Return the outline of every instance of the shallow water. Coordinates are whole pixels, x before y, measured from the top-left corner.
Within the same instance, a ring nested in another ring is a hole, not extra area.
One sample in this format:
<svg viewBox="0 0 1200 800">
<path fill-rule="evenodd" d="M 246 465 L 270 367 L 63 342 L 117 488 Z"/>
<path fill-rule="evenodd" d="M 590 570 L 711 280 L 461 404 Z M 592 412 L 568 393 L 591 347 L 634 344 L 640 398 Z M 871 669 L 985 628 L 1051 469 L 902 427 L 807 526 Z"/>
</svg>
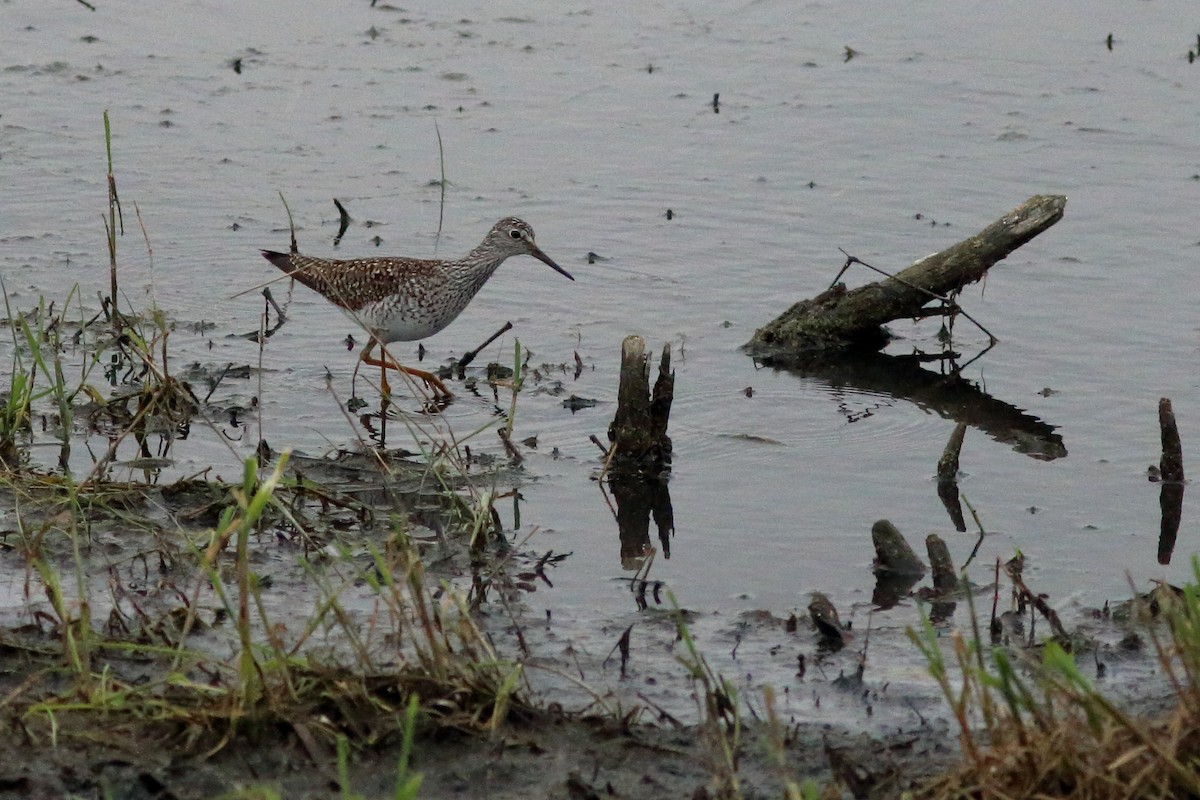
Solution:
<svg viewBox="0 0 1200 800">
<path fill-rule="evenodd" d="M 434 363 L 473 348 L 507 319 L 535 364 L 585 362 L 581 377 L 561 376 L 567 393 L 601 401 L 573 414 L 550 392 L 528 392 L 520 398 L 514 438 L 539 437 L 528 459 L 519 538 L 536 528 L 533 546 L 574 553 L 554 573 L 555 586 L 528 599 L 534 617 L 551 608 L 561 632 L 602 658 L 625 626 L 644 619 L 628 590 L 615 523 L 592 475 L 615 401 L 620 340 L 631 332 L 675 347 L 673 538 L 650 571 L 701 617 L 695 628 L 717 648 L 737 614 L 764 608 L 784 617 L 821 590 L 863 628 L 870 605 L 871 523 L 886 516 L 914 541 L 938 531 L 961 563 L 976 537 L 954 531 L 935 493 L 934 466 L 954 423 L 903 399 L 757 366 L 739 350 L 757 326 L 829 284 L 846 251 L 893 271 L 973 233 L 1035 193 L 1068 194 L 1066 218 L 996 267 L 962 301 L 1002 342 L 963 373 L 993 396 L 1055 426 L 1069 455 L 1042 461 L 969 430 L 960 486 L 989 532 L 977 563 L 1027 553 L 1027 581 L 1066 609 L 1128 595 L 1126 578 L 1182 580 L 1188 575 L 1190 501 L 1173 563 L 1157 565 L 1158 489 L 1144 475 L 1159 453 L 1156 400 L 1171 396 L 1189 452 L 1200 413 L 1192 297 L 1200 165 L 1189 3 L 846 4 L 766 2 L 706 4 L 450 3 L 438 14 L 388 7 L 192 2 L 159 12 L 125 0 L 100 0 L 96 14 L 70 4 L 0 3 L 0 186 L 0 274 L 17 309 L 80 284 L 84 317 L 94 314 L 109 278 L 101 217 L 106 194 L 101 112 L 108 108 L 127 233 L 120 242 L 121 284 L 131 307 L 154 303 L 181 324 L 169 343 L 176 362 L 258 364 L 258 346 L 238 335 L 258 329 L 261 298 L 234 294 L 276 277 L 256 249 L 287 246 L 282 190 L 295 216 L 302 250 L 315 255 L 457 255 L 471 248 L 496 218 L 515 213 L 535 226 L 541 247 L 579 279 L 572 284 L 528 258 L 508 262 L 455 324 L 425 344 Z M 354 363 L 342 341 L 355 327 L 322 299 L 299 287 L 287 307 L 291 318 L 262 352 L 262 413 L 235 443 L 202 430 L 172 452 L 181 476 L 214 464 L 230 478 L 262 434 L 272 446 L 316 453 L 358 440 L 324 383 L 345 400 Z M 492 399 L 463 393 L 443 417 L 461 435 L 492 418 Z M 935 348 L 936 323 L 894 326 L 908 346 Z M 444 143 L 447 186 L 443 235 L 439 229 L 437 123 Z M 898 629 L 915 618 L 911 606 L 876 615 L 872 626 Z M 258 377 L 222 388 L 225 401 L 249 404 Z M 970 358 L 986 337 L 961 323 L 956 344 Z M 356 220 L 337 248 L 335 196 Z M 484 352 L 489 360 L 511 361 L 512 334 Z M 872 651 L 880 671 L 908 646 Z M 150 258 L 133 214 L 136 202 L 154 255 Z M 788 678 L 794 654 L 779 657 L 779 681 Z M 415 347 L 394 347 L 400 360 L 415 361 Z"/>
</svg>

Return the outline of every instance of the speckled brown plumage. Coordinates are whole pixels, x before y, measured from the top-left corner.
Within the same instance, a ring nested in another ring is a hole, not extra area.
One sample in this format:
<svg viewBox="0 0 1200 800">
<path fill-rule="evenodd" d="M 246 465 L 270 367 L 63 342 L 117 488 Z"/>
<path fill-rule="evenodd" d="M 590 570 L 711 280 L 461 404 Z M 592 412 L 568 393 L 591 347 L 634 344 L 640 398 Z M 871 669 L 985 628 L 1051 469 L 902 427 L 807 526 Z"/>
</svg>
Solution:
<svg viewBox="0 0 1200 800">
<path fill-rule="evenodd" d="M 496 223 L 481 243 L 464 258 L 452 260 L 397 258 L 371 258 L 344 260 L 319 259 L 295 253 L 263 252 L 265 258 L 299 282 L 330 300 L 382 343 L 423 339 L 440 331 L 457 317 L 500 265 L 512 255 L 532 255 L 572 280 L 572 276 L 556 264 L 537 247 L 531 226 L 519 219 L 509 217 Z"/>
</svg>

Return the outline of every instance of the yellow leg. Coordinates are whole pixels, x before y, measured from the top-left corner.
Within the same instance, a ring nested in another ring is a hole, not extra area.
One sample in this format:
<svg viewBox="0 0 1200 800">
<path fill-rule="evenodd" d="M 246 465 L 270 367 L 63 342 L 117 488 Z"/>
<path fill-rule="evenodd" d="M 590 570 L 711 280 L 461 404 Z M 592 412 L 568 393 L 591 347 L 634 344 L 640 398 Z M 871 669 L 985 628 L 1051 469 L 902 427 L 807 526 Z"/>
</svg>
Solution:
<svg viewBox="0 0 1200 800">
<path fill-rule="evenodd" d="M 375 346 L 376 342 L 373 338 L 360 355 L 360 360 L 368 365 L 381 367 L 382 372 L 386 376 L 386 370 L 391 369 L 408 374 L 423 381 L 433 390 L 435 397 L 452 398 L 452 394 L 438 377 L 430 372 L 401 365 L 381 347 L 383 358 L 376 358 L 370 355 L 370 351 Z M 384 376 L 383 384 L 384 392 L 390 394 L 390 389 Z"/>
</svg>

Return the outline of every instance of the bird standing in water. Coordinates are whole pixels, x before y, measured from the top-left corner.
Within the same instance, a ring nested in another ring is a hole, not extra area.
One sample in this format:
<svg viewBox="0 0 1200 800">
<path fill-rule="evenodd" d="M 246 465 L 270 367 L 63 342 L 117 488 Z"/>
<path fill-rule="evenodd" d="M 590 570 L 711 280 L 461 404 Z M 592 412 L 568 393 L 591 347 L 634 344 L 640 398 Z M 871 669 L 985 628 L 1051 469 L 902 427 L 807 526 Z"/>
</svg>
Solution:
<svg viewBox="0 0 1200 800">
<path fill-rule="evenodd" d="M 262 250 L 264 258 L 296 280 L 325 297 L 366 330 L 370 339 L 360 355 L 361 362 L 384 369 L 384 393 L 391 393 L 386 381 L 386 368 L 398 370 L 425 381 L 437 397 L 448 399 L 453 396 L 437 376 L 427 371 L 402 366 L 386 352 L 386 344 L 398 341 L 415 341 L 434 335 L 455 320 L 495 271 L 509 256 L 532 255 L 571 280 L 575 279 L 552 260 L 536 245 L 533 229 L 521 219 L 508 217 L 496 223 L 478 246 L 463 258 L 453 260 L 394 257 L 335 260 Z M 377 345 L 381 346 L 382 359 L 370 355 Z"/>
</svg>

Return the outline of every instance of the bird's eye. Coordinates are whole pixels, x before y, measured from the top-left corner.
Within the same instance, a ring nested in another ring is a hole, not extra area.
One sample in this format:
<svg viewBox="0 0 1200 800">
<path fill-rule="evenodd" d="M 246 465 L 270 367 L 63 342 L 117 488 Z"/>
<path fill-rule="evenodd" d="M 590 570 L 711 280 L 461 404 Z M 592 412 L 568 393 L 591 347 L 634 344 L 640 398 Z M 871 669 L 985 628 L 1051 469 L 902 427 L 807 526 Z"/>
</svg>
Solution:
<svg viewBox="0 0 1200 800">
<path fill-rule="evenodd" d="M 510 236 L 514 239 L 521 239 L 523 234 L 518 230 L 515 229 L 510 231 Z"/>
</svg>

